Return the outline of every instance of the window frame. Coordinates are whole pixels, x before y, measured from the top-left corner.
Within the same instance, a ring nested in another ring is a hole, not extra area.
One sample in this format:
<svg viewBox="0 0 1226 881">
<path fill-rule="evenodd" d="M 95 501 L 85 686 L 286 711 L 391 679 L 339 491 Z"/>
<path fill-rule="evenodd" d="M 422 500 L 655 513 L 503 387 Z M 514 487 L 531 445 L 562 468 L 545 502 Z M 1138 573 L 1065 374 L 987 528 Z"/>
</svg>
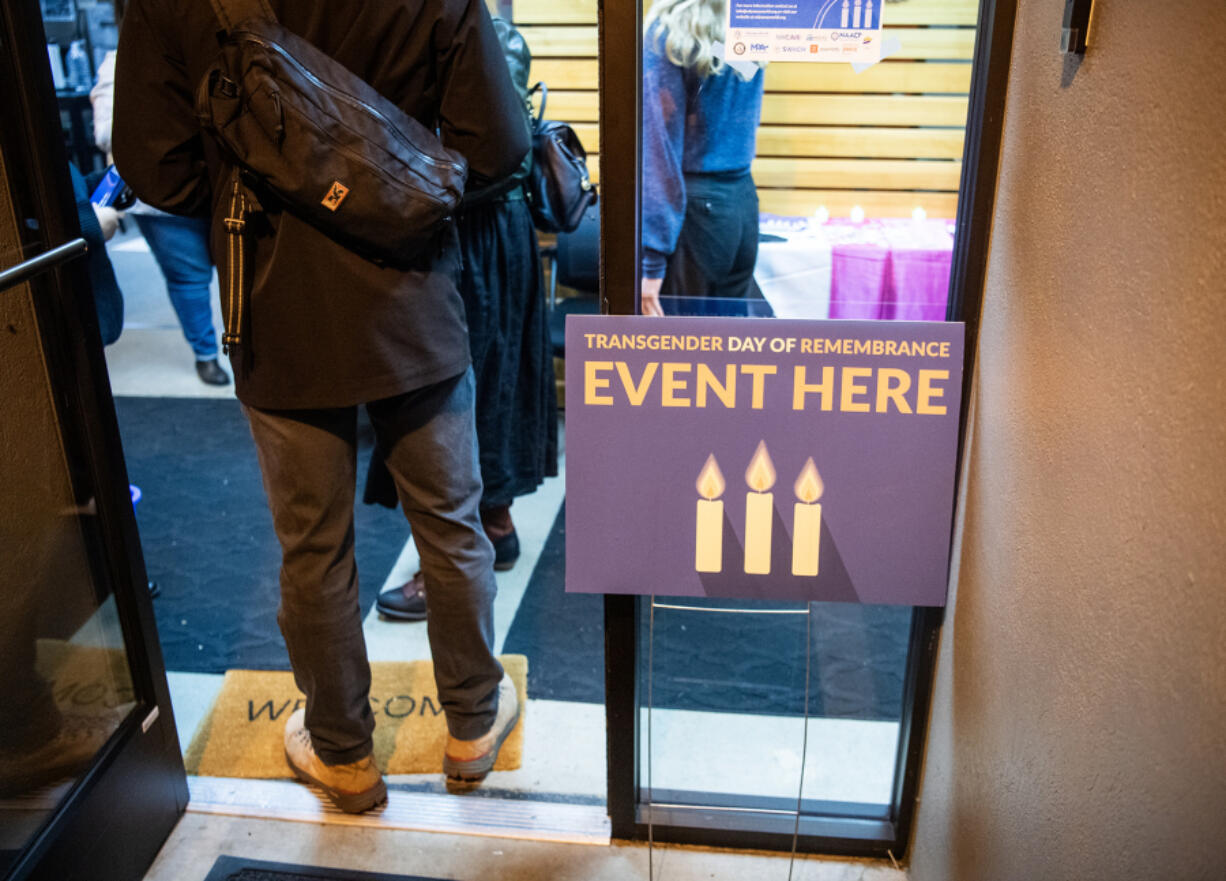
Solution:
<svg viewBox="0 0 1226 881">
<path fill-rule="evenodd" d="M 696 807 L 655 809 L 650 831 L 641 797 L 640 756 L 638 641 L 643 610 L 651 598 L 607 595 L 604 601 L 608 798 L 613 838 L 702 845 L 787 850 L 851 856 L 903 858 L 910 841 L 944 608 L 916 607 L 912 621 L 895 768 L 893 803 L 887 820 L 879 820 L 831 813 L 812 815 L 765 814 L 737 809 L 745 798 L 713 810 Z M 966 337 L 962 405 L 959 420 L 955 498 L 959 491 L 993 210 L 1017 0 L 980 0 L 970 89 L 946 320 L 966 323 Z M 601 215 L 600 303 L 602 314 L 636 314 L 640 297 L 641 219 L 642 0 L 631 3 L 598 0 Z"/>
</svg>

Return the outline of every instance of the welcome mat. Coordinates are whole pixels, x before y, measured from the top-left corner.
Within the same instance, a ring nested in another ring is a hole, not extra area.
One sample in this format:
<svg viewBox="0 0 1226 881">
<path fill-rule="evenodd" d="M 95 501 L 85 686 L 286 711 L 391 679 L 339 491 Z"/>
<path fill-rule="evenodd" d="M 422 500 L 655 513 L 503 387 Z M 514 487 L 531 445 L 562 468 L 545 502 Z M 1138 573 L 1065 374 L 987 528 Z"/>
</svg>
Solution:
<svg viewBox="0 0 1226 881">
<path fill-rule="evenodd" d="M 420 876 L 394 875 L 310 866 L 304 866 L 239 858 L 225 855 L 218 857 L 205 881 L 441 881 Z"/>
<path fill-rule="evenodd" d="M 292 673 L 284 671 L 229 670 L 209 715 L 201 722 L 184 757 L 188 773 L 200 776 L 248 778 L 287 778 L 293 776 L 284 757 L 283 733 L 287 718 L 306 701 L 294 683 Z M 447 731 L 430 661 L 372 662 L 371 706 L 375 716 L 374 753 L 377 765 L 387 774 L 440 773 Z M 494 770 L 514 770 L 522 764 L 527 662 L 524 655 L 505 655 L 499 659 L 515 684 L 521 706 L 521 720 L 501 748 Z"/>
<path fill-rule="evenodd" d="M 36 669 L 38 677 L 48 684 L 58 708 L 65 716 L 90 717 L 100 721 L 109 721 L 111 731 L 136 704 L 126 653 L 122 647 L 110 647 L 52 639 L 37 639 L 36 644 Z M 118 631 L 111 633 L 101 629 L 84 633 L 100 641 L 110 638 L 119 641 Z"/>
</svg>

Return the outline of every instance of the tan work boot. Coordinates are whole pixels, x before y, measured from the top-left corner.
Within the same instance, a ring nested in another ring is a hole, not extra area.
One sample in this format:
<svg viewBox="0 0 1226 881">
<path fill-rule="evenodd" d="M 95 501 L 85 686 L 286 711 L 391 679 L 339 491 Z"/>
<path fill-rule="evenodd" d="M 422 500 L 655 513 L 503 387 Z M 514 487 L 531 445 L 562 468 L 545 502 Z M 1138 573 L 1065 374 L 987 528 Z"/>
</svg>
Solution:
<svg viewBox="0 0 1226 881">
<path fill-rule="evenodd" d="M 449 735 L 446 746 L 443 763 L 447 789 L 453 793 L 469 791 L 477 786 L 493 768 L 502 744 L 514 728 L 519 718 L 519 704 L 516 689 L 509 675 L 505 673 L 499 684 L 499 702 L 495 721 L 489 732 L 475 740 L 460 740 Z"/>
<path fill-rule="evenodd" d="M 338 765 L 326 765 L 316 753 L 305 725 L 305 710 L 300 708 L 290 716 L 285 727 L 284 743 L 287 762 L 301 781 L 319 786 L 337 807 L 346 813 L 361 813 L 387 801 L 386 789 L 381 773 L 370 755 L 355 762 Z"/>
</svg>

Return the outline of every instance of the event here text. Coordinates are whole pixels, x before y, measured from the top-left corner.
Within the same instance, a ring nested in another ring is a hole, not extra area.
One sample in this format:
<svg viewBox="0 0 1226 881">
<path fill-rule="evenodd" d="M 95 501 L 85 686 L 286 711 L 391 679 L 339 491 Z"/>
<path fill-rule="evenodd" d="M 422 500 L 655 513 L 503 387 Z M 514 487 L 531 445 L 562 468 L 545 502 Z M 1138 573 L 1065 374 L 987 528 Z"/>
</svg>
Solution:
<svg viewBox="0 0 1226 881">
<path fill-rule="evenodd" d="M 914 415 L 946 415 L 950 373 L 947 369 L 910 370 L 881 366 L 798 365 L 782 369 L 776 364 L 746 363 L 711 366 L 703 362 L 653 361 L 640 365 L 611 360 L 584 361 L 583 402 L 588 406 L 642 405 L 649 400 L 664 407 L 711 407 L 764 409 L 767 389 L 790 381 L 789 392 L 792 410 L 815 410 L 854 413 L 896 413 Z"/>
</svg>

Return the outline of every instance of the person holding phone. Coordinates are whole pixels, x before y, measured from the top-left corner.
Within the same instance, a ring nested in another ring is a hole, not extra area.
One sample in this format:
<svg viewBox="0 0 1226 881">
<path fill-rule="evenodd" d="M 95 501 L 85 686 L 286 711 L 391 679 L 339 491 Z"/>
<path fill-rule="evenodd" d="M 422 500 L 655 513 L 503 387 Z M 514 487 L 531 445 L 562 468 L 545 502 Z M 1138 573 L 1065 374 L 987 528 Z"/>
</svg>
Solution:
<svg viewBox="0 0 1226 881">
<path fill-rule="evenodd" d="M 209 221 L 205 218 L 175 216 L 159 210 L 143 202 L 137 201 L 126 210 L 136 221 L 164 278 L 168 294 L 184 336 L 194 355 L 196 375 L 205 385 L 228 386 L 231 378 L 219 362 L 219 348 L 212 316 L 212 293 L 213 266 L 209 248 Z M 112 141 L 112 116 L 116 51 L 109 51 L 98 69 L 98 79 L 90 94 L 93 109 L 95 144 L 110 157 Z"/>
</svg>

